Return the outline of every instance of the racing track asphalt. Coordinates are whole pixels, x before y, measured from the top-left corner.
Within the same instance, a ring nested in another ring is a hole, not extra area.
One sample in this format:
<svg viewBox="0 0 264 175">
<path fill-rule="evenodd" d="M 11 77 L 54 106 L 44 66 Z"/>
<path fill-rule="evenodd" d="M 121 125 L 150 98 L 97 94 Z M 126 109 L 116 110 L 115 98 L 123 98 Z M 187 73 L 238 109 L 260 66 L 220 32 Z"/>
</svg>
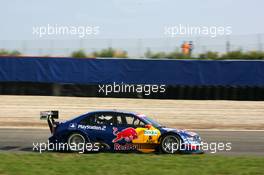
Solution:
<svg viewBox="0 0 264 175">
<path fill-rule="evenodd" d="M 197 131 L 205 142 L 210 143 L 221 142 L 226 143 L 231 142 L 231 147 L 232 147 L 231 151 L 219 151 L 215 154 L 234 155 L 257 155 L 264 156 L 264 131 L 224 131 L 206 130 L 200 131 Z M 38 143 L 46 142 L 50 134 L 48 129 L 26 129 L 0 128 L 0 152 L 32 152 L 33 142 Z"/>
</svg>

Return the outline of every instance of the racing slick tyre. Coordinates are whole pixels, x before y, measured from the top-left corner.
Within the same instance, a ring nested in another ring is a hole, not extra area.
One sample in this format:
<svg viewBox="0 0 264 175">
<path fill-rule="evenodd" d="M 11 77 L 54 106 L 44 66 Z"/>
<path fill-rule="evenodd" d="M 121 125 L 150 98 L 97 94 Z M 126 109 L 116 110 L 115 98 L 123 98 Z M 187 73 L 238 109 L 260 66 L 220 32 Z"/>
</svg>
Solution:
<svg viewBox="0 0 264 175">
<path fill-rule="evenodd" d="M 169 134 L 165 136 L 161 139 L 160 148 L 162 153 L 171 154 L 179 153 L 180 148 L 181 144 L 181 138 L 180 140 L 179 136 L 171 134 Z"/>
<path fill-rule="evenodd" d="M 86 139 L 85 138 L 82 134 L 78 133 L 73 133 L 69 135 L 67 142 L 69 151 L 75 152 L 79 152 L 83 150 L 85 150 Z"/>
</svg>

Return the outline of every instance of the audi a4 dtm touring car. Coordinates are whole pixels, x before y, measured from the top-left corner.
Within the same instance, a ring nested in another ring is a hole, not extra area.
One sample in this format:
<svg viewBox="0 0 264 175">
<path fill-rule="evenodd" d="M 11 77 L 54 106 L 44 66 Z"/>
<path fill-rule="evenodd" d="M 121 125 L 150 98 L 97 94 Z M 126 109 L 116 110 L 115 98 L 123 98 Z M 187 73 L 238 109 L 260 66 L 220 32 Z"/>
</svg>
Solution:
<svg viewBox="0 0 264 175">
<path fill-rule="evenodd" d="M 196 133 L 178 129 L 170 128 L 163 126 L 157 122 L 145 115 L 136 113 L 112 110 L 106 110 L 104 111 L 96 111 L 87 113 L 64 122 L 54 121 L 59 118 L 59 111 L 44 111 L 40 113 L 42 119 L 47 120 L 51 132 L 51 136 L 48 142 L 58 146 L 56 146 L 57 149 L 65 151 L 71 151 L 76 152 L 80 150 L 85 150 L 85 152 L 92 151 L 127 152 L 158 152 L 171 154 L 178 153 L 203 153 L 201 146 L 201 137 Z"/>
</svg>

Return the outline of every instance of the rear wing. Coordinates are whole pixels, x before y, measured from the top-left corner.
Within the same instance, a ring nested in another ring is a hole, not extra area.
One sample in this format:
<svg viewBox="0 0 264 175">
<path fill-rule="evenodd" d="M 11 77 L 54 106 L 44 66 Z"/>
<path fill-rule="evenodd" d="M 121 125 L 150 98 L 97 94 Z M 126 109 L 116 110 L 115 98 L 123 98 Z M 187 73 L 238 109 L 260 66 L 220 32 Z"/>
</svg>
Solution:
<svg viewBox="0 0 264 175">
<path fill-rule="evenodd" d="M 55 129 L 56 125 L 55 119 L 59 119 L 59 111 L 41 111 L 40 114 L 40 119 L 43 120 L 47 120 L 51 133 L 53 134 Z"/>
<path fill-rule="evenodd" d="M 40 119 L 43 120 L 47 120 L 49 118 L 58 119 L 59 117 L 59 111 L 41 111 L 40 114 Z"/>
</svg>

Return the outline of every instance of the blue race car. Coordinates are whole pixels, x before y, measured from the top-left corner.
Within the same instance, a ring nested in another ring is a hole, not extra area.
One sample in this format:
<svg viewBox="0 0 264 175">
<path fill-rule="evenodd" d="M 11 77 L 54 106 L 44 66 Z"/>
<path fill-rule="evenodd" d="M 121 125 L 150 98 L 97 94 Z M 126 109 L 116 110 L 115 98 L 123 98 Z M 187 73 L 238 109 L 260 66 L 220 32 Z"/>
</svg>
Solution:
<svg viewBox="0 0 264 175">
<path fill-rule="evenodd" d="M 52 135 L 49 139 L 49 143 L 55 148 L 59 150 L 65 150 L 77 152 L 81 150 L 86 152 L 93 151 L 129 152 L 133 151 L 140 152 L 154 152 L 154 151 L 171 154 L 178 153 L 203 153 L 201 146 L 201 138 L 197 133 L 171 128 L 166 128 L 150 118 L 142 114 L 112 110 L 106 110 L 104 111 L 100 111 L 90 112 L 64 122 L 56 122 L 55 119 L 58 119 L 59 114 L 58 111 L 47 111 L 41 112 L 41 119 L 47 120 Z"/>
</svg>

